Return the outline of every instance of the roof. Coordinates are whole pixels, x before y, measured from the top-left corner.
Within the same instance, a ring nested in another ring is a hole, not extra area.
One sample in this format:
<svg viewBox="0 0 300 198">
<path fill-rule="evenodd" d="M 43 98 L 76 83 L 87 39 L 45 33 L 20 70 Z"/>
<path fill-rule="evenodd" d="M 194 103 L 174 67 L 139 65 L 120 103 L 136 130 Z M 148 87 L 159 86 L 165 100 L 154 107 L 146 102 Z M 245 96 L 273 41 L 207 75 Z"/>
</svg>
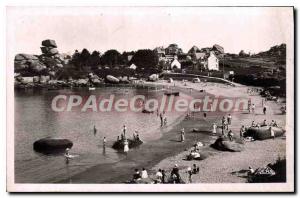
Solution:
<svg viewBox="0 0 300 198">
<path fill-rule="evenodd" d="M 214 46 L 213 44 L 213 49 L 219 51 L 220 53 L 224 53 L 224 48 L 221 46 L 217 44 L 215 44 Z"/>
<path fill-rule="evenodd" d="M 129 68 L 132 69 L 136 69 L 138 67 L 136 65 L 132 63 Z"/>
<path fill-rule="evenodd" d="M 195 53 L 196 59 L 205 58 L 206 54 L 207 53 L 201 52 L 197 52 L 199 53 Z"/>
<path fill-rule="evenodd" d="M 188 52 L 189 53 L 195 53 L 200 51 L 198 47 L 194 45 Z"/>
</svg>

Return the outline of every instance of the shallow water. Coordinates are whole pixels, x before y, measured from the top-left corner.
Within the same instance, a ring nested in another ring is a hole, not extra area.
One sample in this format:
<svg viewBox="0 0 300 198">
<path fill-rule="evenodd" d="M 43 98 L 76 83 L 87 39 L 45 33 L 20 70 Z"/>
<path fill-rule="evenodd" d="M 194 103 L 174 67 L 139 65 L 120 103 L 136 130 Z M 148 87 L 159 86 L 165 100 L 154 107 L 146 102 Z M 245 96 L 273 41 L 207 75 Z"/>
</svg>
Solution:
<svg viewBox="0 0 300 198">
<path fill-rule="evenodd" d="M 109 87 L 110 88 L 98 88 L 92 92 L 85 89 L 69 89 L 49 91 L 44 90 L 36 91 L 38 90 L 15 91 L 15 179 L 16 183 L 26 183 L 53 182 L 65 179 L 98 164 L 105 164 L 120 161 L 126 156 L 110 148 L 112 144 L 121 133 L 123 123 L 127 126 L 127 133 L 130 137 L 134 130 L 138 130 L 141 137 L 145 142 L 161 138 L 163 130 L 159 130 L 160 121 L 156 113 L 150 114 L 132 112 L 128 111 L 123 113 L 113 111 L 111 112 L 82 112 L 78 109 L 70 112 L 54 112 L 51 108 L 52 99 L 57 95 L 62 94 L 70 95 L 75 94 L 83 96 L 88 96 L 92 94 L 103 97 L 108 98 L 110 94 L 114 94 L 116 98 L 131 98 L 135 95 L 139 94 L 144 95 L 148 98 L 161 98 L 163 93 L 159 91 L 144 89 Z M 73 161 L 67 165 L 62 154 L 58 155 L 46 155 L 33 151 L 33 142 L 44 137 L 57 137 L 70 139 L 74 144 L 70 152 L 70 154 L 78 156 L 71 160 Z M 167 113 L 168 123 L 174 122 L 180 115 L 172 113 Z M 102 145 L 102 140 L 105 135 L 108 142 L 105 150 Z M 94 135 L 93 126 L 95 125 L 98 132 Z"/>
</svg>

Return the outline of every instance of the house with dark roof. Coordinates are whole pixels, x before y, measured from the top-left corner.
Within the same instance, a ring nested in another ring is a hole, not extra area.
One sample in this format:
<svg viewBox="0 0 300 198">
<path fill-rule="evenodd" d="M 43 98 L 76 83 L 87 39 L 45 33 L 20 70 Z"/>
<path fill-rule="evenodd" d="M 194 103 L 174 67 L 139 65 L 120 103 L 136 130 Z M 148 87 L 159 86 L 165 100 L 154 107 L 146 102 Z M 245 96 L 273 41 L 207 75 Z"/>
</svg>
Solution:
<svg viewBox="0 0 300 198">
<path fill-rule="evenodd" d="M 176 55 L 181 54 L 183 53 L 181 48 L 179 48 L 177 44 L 170 44 L 165 50 L 166 54 L 169 55 Z"/>
</svg>

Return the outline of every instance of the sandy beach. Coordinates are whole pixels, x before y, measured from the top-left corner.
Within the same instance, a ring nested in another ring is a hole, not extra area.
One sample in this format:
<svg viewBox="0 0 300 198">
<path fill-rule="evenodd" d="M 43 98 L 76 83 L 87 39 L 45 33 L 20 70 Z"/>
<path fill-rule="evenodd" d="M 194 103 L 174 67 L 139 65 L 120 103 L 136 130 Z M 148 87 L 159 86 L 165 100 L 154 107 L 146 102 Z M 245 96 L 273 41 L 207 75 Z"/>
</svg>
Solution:
<svg viewBox="0 0 300 198">
<path fill-rule="evenodd" d="M 152 168 L 152 171 L 160 169 L 164 169 L 170 171 L 174 164 L 178 165 L 180 169 L 181 175 L 184 181 L 188 182 L 186 170 L 194 164 L 200 167 L 200 173 L 192 176 L 193 183 L 228 183 L 230 182 L 243 183 L 247 181 L 246 172 L 250 166 L 255 169 L 261 167 L 263 167 L 270 163 L 274 163 L 279 157 L 283 158 L 286 154 L 286 141 L 284 137 L 280 137 L 273 140 L 269 140 L 249 142 L 245 142 L 245 150 L 241 152 L 224 152 L 218 151 L 210 147 L 210 144 L 214 142 L 214 138 L 212 138 L 210 143 L 201 148 L 201 153 L 208 155 L 210 156 L 206 159 L 199 161 L 194 160 L 190 161 L 183 160 L 189 152 L 188 151 L 184 151 L 176 155 L 163 160 Z M 263 113 L 262 108 L 262 97 L 257 94 L 253 95 L 246 94 L 249 87 L 240 85 L 233 87 L 225 85 L 213 83 L 208 83 L 205 87 L 206 92 L 210 93 L 216 96 L 235 97 L 245 97 L 250 98 L 252 102 L 256 105 L 255 115 L 247 112 L 237 112 L 232 115 L 232 125 L 229 127 L 238 138 L 241 125 L 250 126 L 253 119 L 256 122 L 261 122 L 265 119 L 269 122 L 272 120 L 276 120 L 279 126 L 285 126 L 285 115 L 281 115 L 280 110 L 281 105 L 273 101 L 269 101 L 265 104 L 268 108 L 266 116 Z M 196 90 L 203 89 L 204 86 L 200 84 L 188 83 L 187 87 L 191 87 Z M 197 138 L 195 141 L 197 140 L 201 142 L 201 138 Z M 182 82 L 177 84 L 182 87 Z"/>
<path fill-rule="evenodd" d="M 56 181 L 59 183 L 123 183 L 131 179 L 135 168 L 141 169 L 146 168 L 151 178 L 159 168 L 166 170 L 168 176 L 174 164 L 178 164 L 183 181 L 187 182 L 187 167 L 191 167 L 195 162 L 200 168 L 200 173 L 192 176 L 193 183 L 221 183 L 238 182 L 242 183 L 246 182 L 245 173 L 249 166 L 256 168 L 261 167 L 274 162 L 280 157 L 285 157 L 286 143 L 284 138 L 277 138 L 274 140 L 269 140 L 249 142 L 245 142 L 245 150 L 241 152 L 225 152 L 217 151 L 209 146 L 216 140 L 217 136 L 212 136 L 210 132 L 212 127 L 212 123 L 215 122 L 221 126 L 221 119 L 224 114 L 220 113 L 217 114 L 209 113 L 205 119 L 202 112 L 194 113 L 191 118 L 187 119 L 182 116 L 171 126 L 162 129 L 163 135 L 160 139 L 144 143 L 140 148 L 132 149 L 127 155 L 125 159 L 113 164 L 97 165 L 87 170 L 62 181 Z M 254 119 L 257 122 L 261 122 L 265 119 L 269 122 L 274 118 L 280 126 L 285 126 L 285 115 L 280 115 L 280 105 L 270 101 L 267 102 L 268 111 L 266 115 L 263 115 L 262 108 L 262 98 L 258 94 L 254 95 L 248 95 L 246 89 L 250 87 L 240 85 L 232 86 L 223 84 L 206 82 L 197 83 L 176 81 L 175 86 L 165 81 L 160 81 L 153 83 L 145 83 L 157 86 L 169 87 L 172 89 L 194 97 L 201 95 L 213 95 L 216 97 L 249 97 L 256 106 L 255 114 L 250 114 L 246 111 L 232 113 L 232 125 L 229 127 L 238 138 L 241 125 L 249 126 Z M 201 152 L 209 157 L 201 161 L 188 161 L 184 160 L 189 151 L 188 151 L 198 140 L 205 145 L 201 148 Z M 180 142 L 180 131 L 184 127 L 186 132 L 184 143 Z M 191 132 L 195 128 L 199 129 L 203 132 Z M 205 90 L 205 92 L 200 93 L 199 90 Z M 217 135 L 221 135 L 220 130 Z"/>
</svg>

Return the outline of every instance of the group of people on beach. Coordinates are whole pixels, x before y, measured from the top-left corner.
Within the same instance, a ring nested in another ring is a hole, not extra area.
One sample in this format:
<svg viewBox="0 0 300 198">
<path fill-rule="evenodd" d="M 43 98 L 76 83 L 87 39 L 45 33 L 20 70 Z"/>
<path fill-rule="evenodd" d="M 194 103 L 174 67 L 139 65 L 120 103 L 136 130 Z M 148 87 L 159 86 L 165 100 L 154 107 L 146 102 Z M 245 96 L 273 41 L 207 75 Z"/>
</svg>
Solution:
<svg viewBox="0 0 300 198">
<path fill-rule="evenodd" d="M 228 114 L 227 117 L 223 116 L 221 120 L 221 124 L 222 136 L 225 136 L 227 132 L 227 135 L 230 140 L 233 140 L 233 133 L 231 129 L 229 129 L 229 127 L 232 123 L 232 118 L 231 114 Z M 217 129 L 218 127 L 216 123 L 214 122 L 212 126 L 212 132 L 213 134 L 217 134 Z"/>
<path fill-rule="evenodd" d="M 258 127 L 269 126 L 278 127 L 278 125 L 276 121 L 274 120 L 271 121 L 271 123 L 267 123 L 267 121 L 265 118 L 262 123 L 263 124 L 255 123 L 255 121 L 252 121 L 251 126 L 252 127 Z"/>
<path fill-rule="evenodd" d="M 144 168 L 140 171 L 137 169 L 135 169 L 132 180 L 131 182 L 135 183 L 139 183 L 140 181 L 145 180 L 149 178 L 152 179 L 153 183 L 158 184 L 174 183 L 175 184 L 181 183 L 185 183 L 181 177 L 179 168 L 177 164 L 175 164 L 171 171 L 169 175 L 169 177 L 167 177 L 167 172 L 163 169 L 158 169 L 158 171 L 150 178 L 146 169 Z M 194 174 L 198 174 L 200 170 L 198 166 L 195 164 L 194 163 L 192 167 L 188 167 L 186 171 L 188 180 L 186 183 L 192 183 L 192 175 Z"/>
<path fill-rule="evenodd" d="M 124 153 L 127 153 L 129 150 L 129 143 L 127 137 L 126 139 L 127 128 L 125 124 L 124 123 L 120 136 L 117 136 L 117 142 L 120 141 L 122 141 L 124 145 Z M 136 129 L 133 134 L 133 140 L 136 141 L 140 141 L 140 138 L 139 133 Z M 103 137 L 103 142 L 102 140 L 103 146 L 105 148 L 107 140 L 106 141 L 106 137 Z M 94 135 L 98 134 L 97 133 L 97 129 L 95 125 L 94 124 L 93 132 L 94 130 Z"/>
</svg>

